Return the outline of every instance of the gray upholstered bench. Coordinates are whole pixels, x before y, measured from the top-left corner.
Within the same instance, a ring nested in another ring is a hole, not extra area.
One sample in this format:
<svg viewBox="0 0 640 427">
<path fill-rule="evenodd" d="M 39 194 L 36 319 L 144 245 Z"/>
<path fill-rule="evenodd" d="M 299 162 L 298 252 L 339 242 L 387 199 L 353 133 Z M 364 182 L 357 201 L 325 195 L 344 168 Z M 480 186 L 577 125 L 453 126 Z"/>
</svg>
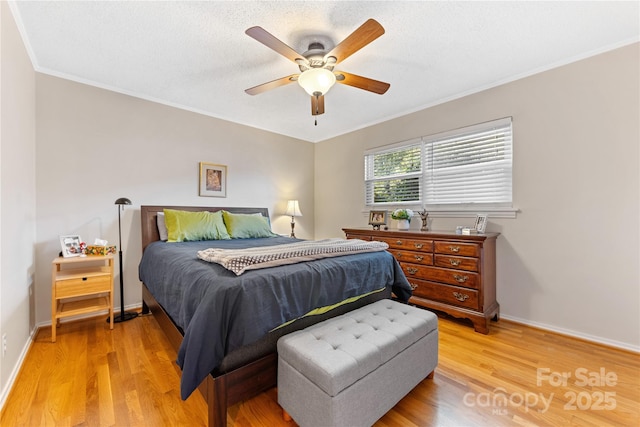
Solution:
<svg viewBox="0 0 640 427">
<path fill-rule="evenodd" d="M 370 426 L 387 412 L 426 377 L 431 377 L 438 361 L 438 333 L 437 316 L 431 312 L 389 300 L 381 300 L 356 310 L 282 337 L 278 342 L 278 402 L 289 415 L 301 426 Z"/>
</svg>

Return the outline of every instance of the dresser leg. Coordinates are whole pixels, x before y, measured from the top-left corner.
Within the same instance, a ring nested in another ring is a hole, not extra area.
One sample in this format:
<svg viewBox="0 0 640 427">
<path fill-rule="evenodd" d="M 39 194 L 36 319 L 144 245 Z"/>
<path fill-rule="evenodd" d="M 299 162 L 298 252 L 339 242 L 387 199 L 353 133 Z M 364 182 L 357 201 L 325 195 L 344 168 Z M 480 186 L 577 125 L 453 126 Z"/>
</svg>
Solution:
<svg viewBox="0 0 640 427">
<path fill-rule="evenodd" d="M 473 319 L 472 321 L 473 323 L 475 332 L 481 333 L 487 335 L 489 332 L 488 321 L 487 319 L 479 320 Z"/>
</svg>

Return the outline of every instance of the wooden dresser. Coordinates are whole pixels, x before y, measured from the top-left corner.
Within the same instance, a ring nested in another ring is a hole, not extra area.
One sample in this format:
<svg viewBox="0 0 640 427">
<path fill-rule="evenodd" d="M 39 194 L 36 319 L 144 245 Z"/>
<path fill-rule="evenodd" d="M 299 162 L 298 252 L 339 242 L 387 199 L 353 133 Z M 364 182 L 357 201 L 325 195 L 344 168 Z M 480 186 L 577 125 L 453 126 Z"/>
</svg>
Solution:
<svg viewBox="0 0 640 427">
<path fill-rule="evenodd" d="M 496 239 L 499 233 L 491 233 L 471 235 L 460 235 L 449 232 L 431 232 L 390 230 L 386 231 L 361 228 L 344 228 L 345 237 L 386 242 L 389 246 L 388 250 L 399 262 L 413 289 L 413 295 L 409 302 L 427 308 L 444 312 L 455 317 L 470 319 L 476 332 L 487 334 L 489 330 L 489 319 L 499 320 L 499 305 L 496 299 Z"/>
</svg>

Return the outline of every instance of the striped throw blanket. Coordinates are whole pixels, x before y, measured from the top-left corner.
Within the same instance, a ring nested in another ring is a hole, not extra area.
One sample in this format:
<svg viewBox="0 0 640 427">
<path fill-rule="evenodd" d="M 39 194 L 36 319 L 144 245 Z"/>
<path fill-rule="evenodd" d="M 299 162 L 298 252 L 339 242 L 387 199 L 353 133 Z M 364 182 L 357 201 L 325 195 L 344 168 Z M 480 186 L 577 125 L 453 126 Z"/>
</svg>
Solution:
<svg viewBox="0 0 640 427">
<path fill-rule="evenodd" d="M 287 244 L 234 250 L 230 249 L 220 249 L 214 248 L 198 251 L 197 255 L 199 259 L 209 262 L 217 263 L 238 275 L 248 270 L 291 264 L 325 258 L 368 252 L 383 251 L 389 247 L 385 242 L 367 241 L 356 239 L 325 239 L 316 241 L 306 241 Z"/>
</svg>

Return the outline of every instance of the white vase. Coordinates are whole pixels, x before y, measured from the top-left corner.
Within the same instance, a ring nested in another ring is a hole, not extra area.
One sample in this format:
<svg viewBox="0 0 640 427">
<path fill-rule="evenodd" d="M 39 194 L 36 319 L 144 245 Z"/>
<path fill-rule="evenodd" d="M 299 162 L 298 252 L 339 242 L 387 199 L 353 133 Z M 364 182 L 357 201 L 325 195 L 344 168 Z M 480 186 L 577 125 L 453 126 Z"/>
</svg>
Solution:
<svg viewBox="0 0 640 427">
<path fill-rule="evenodd" d="M 407 219 L 401 219 L 397 220 L 397 229 L 400 230 L 408 230 L 410 227 L 410 221 Z"/>
</svg>

